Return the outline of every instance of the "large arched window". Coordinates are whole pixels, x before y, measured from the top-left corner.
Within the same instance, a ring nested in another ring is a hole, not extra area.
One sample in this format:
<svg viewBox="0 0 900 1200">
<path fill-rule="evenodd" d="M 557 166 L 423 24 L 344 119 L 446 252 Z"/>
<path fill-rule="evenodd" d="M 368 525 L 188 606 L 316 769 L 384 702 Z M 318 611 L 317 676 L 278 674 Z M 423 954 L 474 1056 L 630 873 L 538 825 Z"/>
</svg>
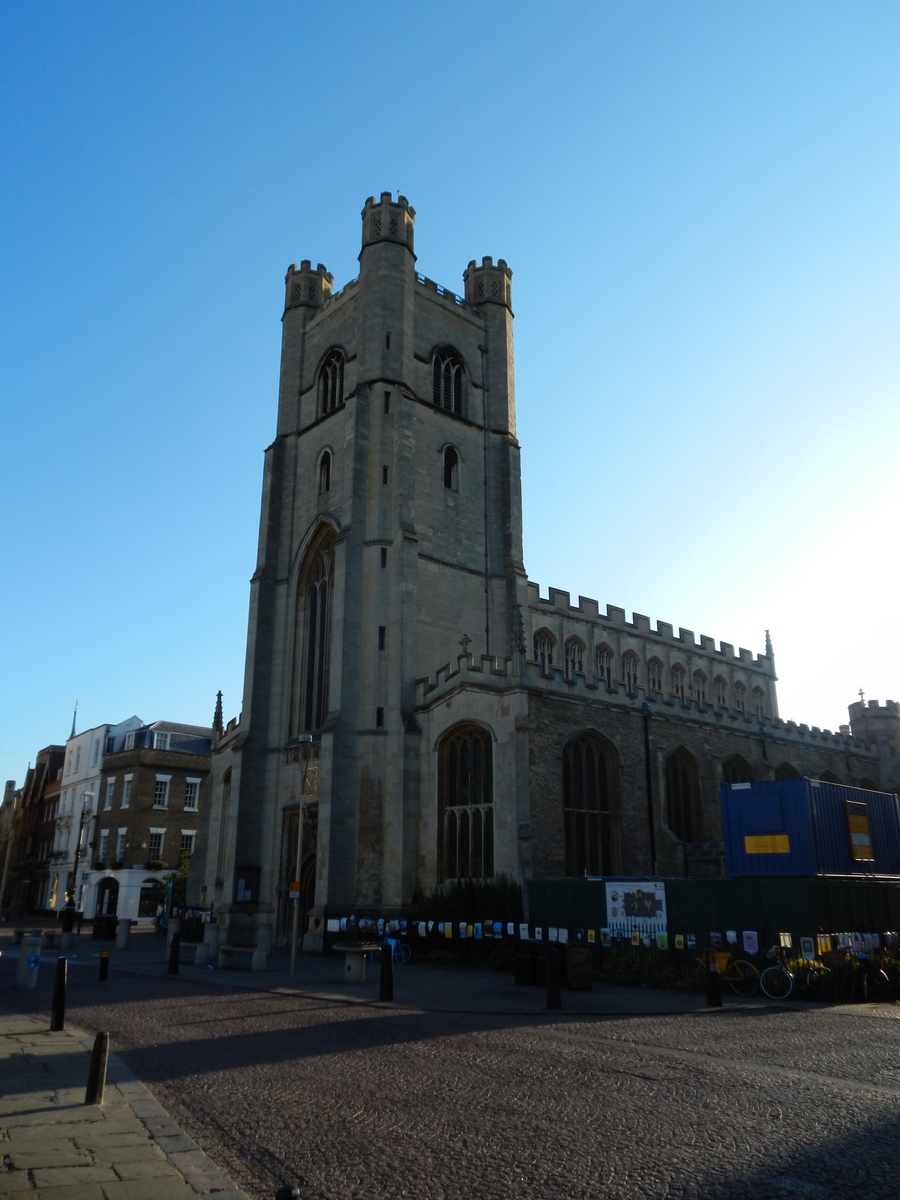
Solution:
<svg viewBox="0 0 900 1200">
<path fill-rule="evenodd" d="M 344 359 L 341 351 L 335 348 L 328 353 L 320 368 L 318 382 L 318 402 L 320 415 L 324 415 L 342 405 L 343 401 L 344 371 Z"/>
<path fill-rule="evenodd" d="M 775 770 L 775 779 L 778 781 L 786 781 L 801 778 L 798 771 L 791 763 L 783 762 Z"/>
<path fill-rule="evenodd" d="M 636 654 L 630 651 L 624 654 L 622 659 L 623 673 L 623 679 L 625 683 L 627 693 L 630 695 L 634 693 L 638 687 L 640 662 Z"/>
<path fill-rule="evenodd" d="M 841 782 L 836 775 L 829 770 L 825 770 L 818 775 L 819 782 L 838 784 Z"/>
<path fill-rule="evenodd" d="M 584 662 L 585 644 L 578 638 L 573 636 L 567 639 L 565 645 L 565 667 L 566 679 L 574 681 L 577 675 L 584 674 Z"/>
<path fill-rule="evenodd" d="M 611 776 L 615 768 L 613 754 L 597 736 L 583 733 L 566 744 L 563 754 L 563 805 L 565 844 L 565 875 L 574 876 L 611 874 L 614 868 L 612 804 L 611 797 L 614 782 Z"/>
<path fill-rule="evenodd" d="M 685 697 L 685 686 L 686 672 L 683 666 L 677 664 L 672 667 L 671 673 L 672 687 L 672 693 L 684 703 Z"/>
<path fill-rule="evenodd" d="M 648 661 L 647 670 L 648 690 L 652 693 L 661 693 L 663 690 L 663 664 L 658 658 L 653 658 Z"/>
<path fill-rule="evenodd" d="M 327 713 L 328 670 L 330 647 L 331 606 L 334 564 L 334 534 L 329 526 L 315 538 L 308 551 L 298 579 L 295 633 L 294 672 L 291 735 L 320 729 Z"/>
<path fill-rule="evenodd" d="M 491 879 L 494 874 L 492 763 L 492 736 L 483 726 L 467 724 L 453 728 L 443 739 L 439 748 L 439 858 L 441 878 L 446 880 Z"/>
<path fill-rule="evenodd" d="M 726 679 L 721 676 L 717 676 L 714 681 L 714 689 L 715 705 L 717 710 L 721 711 L 727 708 L 728 694 L 728 687 Z"/>
<path fill-rule="evenodd" d="M 746 687 L 742 682 L 738 681 L 734 686 L 734 691 L 735 707 L 737 711 L 742 714 L 746 714 L 746 701 L 747 691 Z"/>
<path fill-rule="evenodd" d="M 542 674 L 549 674 L 553 666 L 556 641 L 552 634 L 547 629 L 541 629 L 536 632 L 533 639 L 534 651 L 534 658 L 540 665 Z"/>
<path fill-rule="evenodd" d="M 600 644 L 595 651 L 595 678 L 598 683 L 602 683 L 611 688 L 612 675 L 613 653 L 610 647 L 604 644 Z"/>
<path fill-rule="evenodd" d="M 726 784 L 751 783 L 755 781 L 755 776 L 751 767 L 741 756 L 733 755 L 726 759 L 722 765 L 723 779 Z"/>
<path fill-rule="evenodd" d="M 698 670 L 694 672 L 693 678 L 694 696 L 697 702 L 700 707 L 705 707 L 706 701 L 707 678 L 703 671 Z"/>
<path fill-rule="evenodd" d="M 666 823 L 673 834 L 683 842 L 690 843 L 700 839 L 699 820 L 699 783 L 696 765 L 691 755 L 681 747 L 670 755 L 666 762 Z"/>
<path fill-rule="evenodd" d="M 759 719 L 765 718 L 765 694 L 762 688 L 756 686 L 753 690 L 753 705 L 755 716 Z"/>
<path fill-rule="evenodd" d="M 463 409 L 464 372 L 462 361 L 456 351 L 445 347 L 435 353 L 433 368 L 433 401 L 435 405 L 458 415 L 462 415 Z"/>
</svg>

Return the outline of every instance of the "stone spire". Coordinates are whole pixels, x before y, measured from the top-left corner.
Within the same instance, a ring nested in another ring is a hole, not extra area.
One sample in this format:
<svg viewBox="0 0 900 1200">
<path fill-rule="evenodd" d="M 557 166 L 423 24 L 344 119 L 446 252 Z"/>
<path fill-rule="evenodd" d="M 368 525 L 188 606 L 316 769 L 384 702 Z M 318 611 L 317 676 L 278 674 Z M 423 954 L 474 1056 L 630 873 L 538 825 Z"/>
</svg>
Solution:
<svg viewBox="0 0 900 1200">
<path fill-rule="evenodd" d="M 220 736 L 224 733 L 222 698 L 222 691 L 218 690 L 213 721 L 213 733 Z"/>
</svg>

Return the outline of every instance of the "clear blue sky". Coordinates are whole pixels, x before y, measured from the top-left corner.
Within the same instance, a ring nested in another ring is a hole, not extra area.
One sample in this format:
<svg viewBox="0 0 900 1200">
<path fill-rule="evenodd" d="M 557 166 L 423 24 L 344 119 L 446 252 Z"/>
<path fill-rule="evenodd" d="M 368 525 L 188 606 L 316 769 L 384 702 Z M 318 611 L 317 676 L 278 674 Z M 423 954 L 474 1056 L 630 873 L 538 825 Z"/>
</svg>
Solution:
<svg viewBox="0 0 900 1200">
<path fill-rule="evenodd" d="M 21 779 L 39 747 L 66 739 L 76 698 L 80 728 L 133 715 L 208 723 L 219 687 L 229 716 L 240 709 L 249 580 L 254 564 L 263 450 L 274 429 L 284 268 L 304 257 L 327 264 L 339 286 L 356 274 L 361 205 L 369 194 L 399 188 L 417 209 L 418 269 L 456 291 L 471 257 L 506 257 L 514 272 L 519 430 L 523 451 L 526 565 L 531 578 L 761 651 L 767 626 L 774 637 L 782 715 L 836 729 L 860 686 L 872 697 L 900 699 L 897 543 L 900 355 L 900 6 L 887 3 L 592 3 L 50 4 L 10 0 L 0 7 L 0 358 L 2 527 L 0 777 Z"/>
</svg>

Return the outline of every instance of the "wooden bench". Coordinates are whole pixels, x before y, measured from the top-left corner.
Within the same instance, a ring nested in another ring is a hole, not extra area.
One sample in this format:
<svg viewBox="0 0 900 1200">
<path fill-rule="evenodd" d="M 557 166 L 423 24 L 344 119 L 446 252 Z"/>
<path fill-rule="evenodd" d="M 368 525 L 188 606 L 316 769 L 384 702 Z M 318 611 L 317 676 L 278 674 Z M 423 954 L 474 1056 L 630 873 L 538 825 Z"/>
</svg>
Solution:
<svg viewBox="0 0 900 1200">
<path fill-rule="evenodd" d="M 218 951 L 218 969 L 244 969 L 256 972 L 265 970 L 267 957 L 265 950 L 251 946 L 240 946 L 221 944 Z"/>
<path fill-rule="evenodd" d="M 380 943 L 334 943 L 331 948 L 336 952 L 343 953 L 345 957 L 344 976 L 344 983 L 365 983 L 366 975 L 366 962 L 370 953 L 381 950 Z"/>
</svg>

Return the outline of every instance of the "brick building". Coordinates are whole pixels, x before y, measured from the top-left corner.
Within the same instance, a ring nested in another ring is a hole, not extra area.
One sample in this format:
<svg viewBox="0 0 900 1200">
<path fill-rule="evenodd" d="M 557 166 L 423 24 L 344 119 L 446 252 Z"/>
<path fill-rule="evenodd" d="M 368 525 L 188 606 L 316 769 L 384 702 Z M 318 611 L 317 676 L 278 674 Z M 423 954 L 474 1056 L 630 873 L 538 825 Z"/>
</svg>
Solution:
<svg viewBox="0 0 900 1200">
<path fill-rule="evenodd" d="M 101 914 L 152 920 L 161 896 L 162 880 L 194 852 L 210 767 L 211 728 L 160 721 L 125 732 L 121 740 L 121 749 L 103 755 L 95 804 L 96 816 L 88 857 L 79 871 L 79 901 L 88 917 Z"/>
</svg>

